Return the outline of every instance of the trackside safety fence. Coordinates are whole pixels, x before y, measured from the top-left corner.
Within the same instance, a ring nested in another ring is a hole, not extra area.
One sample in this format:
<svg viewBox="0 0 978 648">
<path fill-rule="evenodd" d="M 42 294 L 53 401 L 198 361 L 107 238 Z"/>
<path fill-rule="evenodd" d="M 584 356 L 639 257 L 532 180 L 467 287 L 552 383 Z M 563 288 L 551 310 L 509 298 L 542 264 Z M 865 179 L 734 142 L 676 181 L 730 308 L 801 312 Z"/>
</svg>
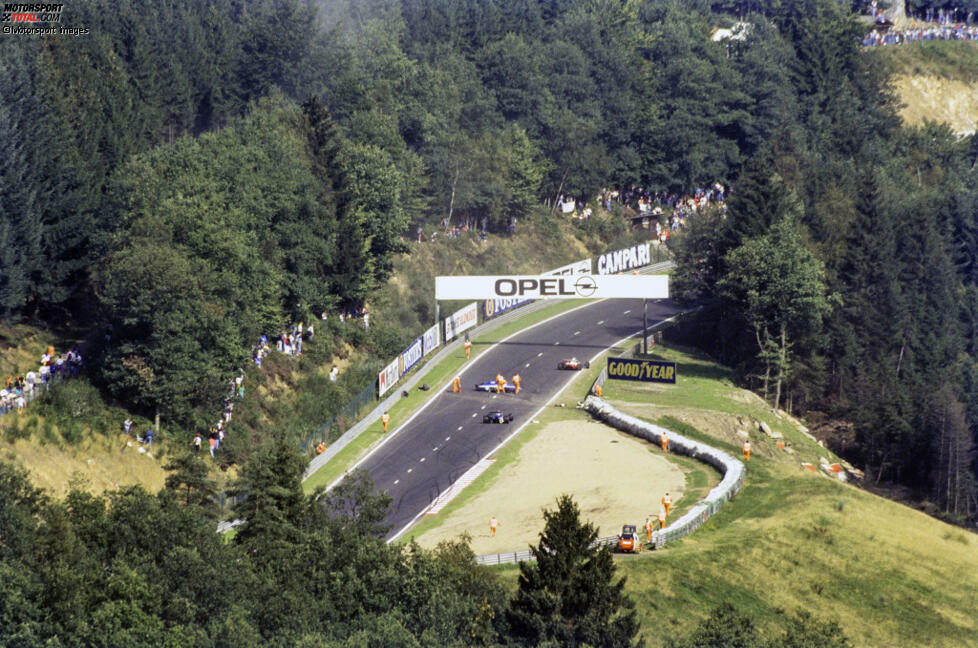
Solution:
<svg viewBox="0 0 978 648">
<path fill-rule="evenodd" d="M 349 402 L 341 408 L 338 414 L 319 426 L 315 433 L 306 438 L 300 445 L 303 452 L 308 453 L 319 441 L 327 441 L 330 437 L 330 430 L 335 425 L 343 432 L 358 420 L 358 416 L 365 407 L 376 401 L 376 385 L 371 383 Z"/>
<path fill-rule="evenodd" d="M 476 557 L 476 563 L 480 565 L 490 566 L 495 565 L 510 564 L 535 560 L 535 553 L 530 549 L 522 551 L 483 555 Z M 611 545 L 616 544 L 618 540 L 618 536 L 610 536 L 596 539 L 591 546 Z"/>
<path fill-rule="evenodd" d="M 400 399 L 400 392 L 396 390 L 379 401 L 371 397 L 372 403 L 378 403 L 376 406 L 345 432 L 322 454 L 314 457 L 307 468 L 304 479 L 308 478 L 329 461 L 358 436 L 385 411 Z M 556 303 L 561 300 L 536 300 L 485 321 L 474 329 L 473 335 L 486 333 L 509 322 Z M 436 353 L 426 360 L 425 366 L 434 366 L 460 348 L 463 340 L 457 338 L 453 341 L 446 341 Z M 673 268 L 675 263 L 670 260 L 642 267 L 638 270 L 638 274 L 655 274 Z M 424 372 L 415 368 L 414 375 L 398 386 L 399 390 L 410 390 L 419 382 Z"/>
<path fill-rule="evenodd" d="M 724 475 L 721 482 L 677 521 L 663 530 L 653 531 L 652 544 L 658 548 L 689 535 L 721 509 L 724 503 L 731 499 L 743 487 L 746 469 L 743 463 L 729 454 L 700 442 L 695 441 L 656 425 L 622 413 L 600 398 L 592 395 L 586 399 L 584 406 L 592 415 L 619 430 L 659 445 L 662 433 L 668 433 L 670 452 L 686 455 L 713 466 Z M 535 556 L 531 550 L 477 556 L 476 563 L 482 565 L 499 565 L 534 560 Z M 617 535 L 597 539 L 593 545 L 609 545 L 617 542 Z"/>
<path fill-rule="evenodd" d="M 708 495 L 677 521 L 665 529 L 653 532 L 653 543 L 657 548 L 688 535 L 718 512 L 725 503 L 740 491 L 744 483 L 746 469 L 743 463 L 729 454 L 700 442 L 695 441 L 656 425 L 622 413 L 602 399 L 592 395 L 585 400 L 584 406 L 593 416 L 622 431 L 658 445 L 663 433 L 668 433 L 670 452 L 686 455 L 710 465 L 723 474 L 721 481 Z"/>
</svg>

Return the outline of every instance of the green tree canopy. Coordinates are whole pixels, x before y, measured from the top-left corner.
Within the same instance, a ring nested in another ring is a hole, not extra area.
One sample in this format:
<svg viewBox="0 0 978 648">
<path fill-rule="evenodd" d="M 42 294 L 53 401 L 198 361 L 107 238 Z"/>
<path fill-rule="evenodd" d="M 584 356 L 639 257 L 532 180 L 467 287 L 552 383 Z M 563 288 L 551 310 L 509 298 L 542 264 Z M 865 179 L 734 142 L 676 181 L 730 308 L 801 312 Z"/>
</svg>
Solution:
<svg viewBox="0 0 978 648">
<path fill-rule="evenodd" d="M 598 531 L 592 524 L 581 520 L 579 508 L 570 496 L 564 495 L 557 499 L 555 510 L 544 510 L 545 525 L 538 545 L 531 547 L 536 558 L 534 562 L 520 563 L 519 588 L 512 602 L 508 616 L 514 635 L 522 645 L 597 646 L 628 646 L 639 645 L 635 639 L 639 629 L 632 603 L 623 592 L 624 578 L 614 581 L 615 569 L 610 549 L 606 546 L 594 546 Z"/>
</svg>

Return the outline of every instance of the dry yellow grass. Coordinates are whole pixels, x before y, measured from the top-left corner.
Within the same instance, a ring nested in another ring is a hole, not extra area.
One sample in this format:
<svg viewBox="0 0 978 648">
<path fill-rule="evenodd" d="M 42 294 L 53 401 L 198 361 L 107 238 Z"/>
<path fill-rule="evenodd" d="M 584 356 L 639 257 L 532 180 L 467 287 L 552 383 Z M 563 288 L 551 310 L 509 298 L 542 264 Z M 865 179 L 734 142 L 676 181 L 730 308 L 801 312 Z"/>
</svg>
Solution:
<svg viewBox="0 0 978 648">
<path fill-rule="evenodd" d="M 68 492 L 70 485 L 76 484 L 93 493 L 102 493 L 122 486 L 139 485 L 154 493 L 163 487 L 166 474 L 162 467 L 163 461 L 156 457 L 151 448 L 149 454 L 138 452 L 140 446 L 134 440 L 132 447 L 127 447 L 121 435 L 115 439 L 100 437 L 90 438 L 75 446 L 59 445 L 55 443 L 41 443 L 36 435 L 28 439 L 0 442 L 0 456 L 5 461 L 17 464 L 26 469 L 35 485 L 44 489 L 53 496 L 60 497 Z M 158 453 L 161 446 L 155 443 L 154 448 Z"/>
</svg>

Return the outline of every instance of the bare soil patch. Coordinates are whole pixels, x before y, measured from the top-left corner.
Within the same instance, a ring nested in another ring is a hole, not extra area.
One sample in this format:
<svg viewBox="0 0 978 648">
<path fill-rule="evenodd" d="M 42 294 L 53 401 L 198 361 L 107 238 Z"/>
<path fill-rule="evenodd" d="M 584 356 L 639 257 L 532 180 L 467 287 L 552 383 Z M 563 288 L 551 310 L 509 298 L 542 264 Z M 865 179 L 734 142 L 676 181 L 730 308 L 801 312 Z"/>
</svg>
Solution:
<svg viewBox="0 0 978 648">
<path fill-rule="evenodd" d="M 911 125 L 921 125 L 927 120 L 947 123 L 954 132 L 966 134 L 974 133 L 978 125 L 978 85 L 969 84 L 962 81 L 935 77 L 913 76 L 899 76 L 894 79 L 895 89 L 903 104 L 900 114 L 905 123 Z"/>
<path fill-rule="evenodd" d="M 503 467 L 494 482 L 460 508 L 448 514 L 442 524 L 416 539 L 422 546 L 432 547 L 442 540 L 456 538 L 464 533 L 469 533 L 473 550 L 477 555 L 522 550 L 538 542 L 543 523 L 542 509 L 553 509 L 556 497 L 565 493 L 573 496 L 585 518 L 598 527 L 600 536 L 616 535 L 624 523 L 643 525 L 647 516 L 658 514 L 660 496 L 669 491 L 674 501 L 679 501 L 685 488 L 685 473 L 650 444 L 594 421 L 562 421 L 549 424 L 521 448 L 517 460 Z M 495 515 L 501 524 L 494 539 L 489 535 L 488 520 Z"/>
</svg>

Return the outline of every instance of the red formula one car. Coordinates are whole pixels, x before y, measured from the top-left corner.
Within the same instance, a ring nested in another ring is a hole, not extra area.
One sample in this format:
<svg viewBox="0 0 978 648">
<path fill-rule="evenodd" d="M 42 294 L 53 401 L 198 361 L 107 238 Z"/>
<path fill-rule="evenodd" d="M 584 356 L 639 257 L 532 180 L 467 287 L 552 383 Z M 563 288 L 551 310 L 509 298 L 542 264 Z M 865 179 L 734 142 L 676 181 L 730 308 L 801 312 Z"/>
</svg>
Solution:
<svg viewBox="0 0 978 648">
<path fill-rule="evenodd" d="M 575 357 L 570 358 L 565 358 L 558 363 L 558 370 L 579 370 L 589 368 L 590 364 L 588 361 L 580 361 Z"/>
</svg>

